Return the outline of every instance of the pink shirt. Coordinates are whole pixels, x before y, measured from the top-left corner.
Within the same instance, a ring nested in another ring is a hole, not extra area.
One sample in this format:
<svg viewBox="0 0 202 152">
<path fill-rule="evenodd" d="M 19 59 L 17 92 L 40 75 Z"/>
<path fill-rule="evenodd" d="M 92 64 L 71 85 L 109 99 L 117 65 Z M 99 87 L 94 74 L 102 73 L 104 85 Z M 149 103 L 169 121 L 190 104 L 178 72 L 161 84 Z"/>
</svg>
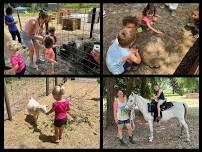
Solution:
<svg viewBox="0 0 202 152">
<path fill-rule="evenodd" d="M 54 60 L 55 62 L 55 54 L 52 48 L 46 48 L 45 51 L 45 59 L 50 60 Z"/>
<path fill-rule="evenodd" d="M 16 72 L 17 73 L 21 72 L 25 67 L 25 62 L 23 57 L 21 53 L 16 53 L 16 54 L 11 56 L 10 59 L 10 64 L 11 62 L 12 66 L 16 66 L 18 64 L 19 67 L 18 68 Z"/>
<path fill-rule="evenodd" d="M 65 119 L 67 116 L 67 114 L 66 110 L 70 109 L 70 101 L 66 99 L 63 99 L 61 103 L 61 101 L 55 101 L 52 105 L 53 110 L 54 108 L 55 114 L 55 119 L 57 120 L 60 119 L 58 120 Z"/>
<path fill-rule="evenodd" d="M 150 23 L 148 24 L 152 25 L 153 23 L 153 19 L 147 16 L 143 16 L 141 20 L 141 23 L 144 24 Z"/>
</svg>

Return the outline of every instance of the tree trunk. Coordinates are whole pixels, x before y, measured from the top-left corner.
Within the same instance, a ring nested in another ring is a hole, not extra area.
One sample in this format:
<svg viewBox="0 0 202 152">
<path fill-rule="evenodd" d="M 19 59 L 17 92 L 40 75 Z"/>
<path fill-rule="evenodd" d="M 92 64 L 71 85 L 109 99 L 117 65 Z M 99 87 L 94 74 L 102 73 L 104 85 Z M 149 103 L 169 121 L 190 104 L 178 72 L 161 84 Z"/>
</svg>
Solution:
<svg viewBox="0 0 202 152">
<path fill-rule="evenodd" d="M 127 79 L 127 92 L 126 93 L 127 97 L 130 95 L 133 89 L 133 84 L 134 78 L 130 77 L 128 78 Z"/>
<path fill-rule="evenodd" d="M 198 38 L 192 47 L 191 47 L 179 65 L 174 73 L 174 75 L 188 75 L 199 74 L 199 40 Z"/>
<path fill-rule="evenodd" d="M 140 92 L 142 97 L 147 97 L 146 86 L 147 88 L 146 84 L 147 82 L 147 78 L 146 77 L 142 77 L 141 81 L 142 79 L 141 84 L 141 92 Z"/>
<path fill-rule="evenodd" d="M 115 78 L 110 78 L 110 77 L 106 79 L 107 91 L 107 107 L 106 122 L 106 127 L 116 124 L 114 123 L 113 108 L 113 104 L 115 95 L 115 91 L 114 87 L 115 83 Z"/>
</svg>

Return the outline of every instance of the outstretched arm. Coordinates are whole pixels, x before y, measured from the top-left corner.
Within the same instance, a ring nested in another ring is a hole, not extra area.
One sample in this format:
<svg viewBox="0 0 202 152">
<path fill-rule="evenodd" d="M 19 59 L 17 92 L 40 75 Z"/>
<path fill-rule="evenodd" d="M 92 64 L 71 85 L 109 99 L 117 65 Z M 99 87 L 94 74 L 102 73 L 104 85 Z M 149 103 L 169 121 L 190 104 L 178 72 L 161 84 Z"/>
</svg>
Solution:
<svg viewBox="0 0 202 152">
<path fill-rule="evenodd" d="M 148 23 L 150 22 L 146 22 L 147 25 L 149 29 L 150 29 L 155 32 L 159 34 L 163 34 L 161 31 L 154 28 Z"/>
<path fill-rule="evenodd" d="M 49 110 L 46 114 L 47 115 L 48 115 L 53 112 L 54 112 L 54 109 L 53 108 Z"/>
</svg>

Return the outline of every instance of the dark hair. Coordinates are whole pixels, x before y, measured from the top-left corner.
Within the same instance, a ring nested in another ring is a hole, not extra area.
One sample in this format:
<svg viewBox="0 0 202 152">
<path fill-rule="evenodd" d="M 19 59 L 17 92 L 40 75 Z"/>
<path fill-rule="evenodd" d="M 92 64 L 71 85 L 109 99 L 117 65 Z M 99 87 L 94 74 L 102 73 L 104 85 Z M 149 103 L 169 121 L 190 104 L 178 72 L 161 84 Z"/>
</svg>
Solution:
<svg viewBox="0 0 202 152">
<path fill-rule="evenodd" d="M 11 15 L 13 11 L 11 7 L 7 7 L 6 9 L 6 13 L 7 15 Z"/>
<path fill-rule="evenodd" d="M 148 14 L 152 14 L 153 13 L 155 17 L 156 12 L 156 8 L 154 4 L 152 3 L 148 3 L 145 7 L 142 13 L 144 17 L 145 16 Z"/>
<path fill-rule="evenodd" d="M 128 24 L 135 24 L 136 27 L 138 24 L 138 20 L 136 16 L 127 16 L 123 18 L 122 22 L 123 26 L 126 26 Z"/>
<path fill-rule="evenodd" d="M 55 27 L 49 27 L 49 30 L 47 31 L 51 32 L 55 32 Z"/>
<path fill-rule="evenodd" d="M 44 43 L 44 44 L 46 48 L 52 48 L 53 43 L 53 39 L 52 38 L 48 36 L 48 37 L 45 38 Z"/>
<path fill-rule="evenodd" d="M 45 9 L 41 9 L 40 11 L 39 9 L 39 18 L 40 18 L 44 19 L 48 17 L 47 11 Z"/>
</svg>

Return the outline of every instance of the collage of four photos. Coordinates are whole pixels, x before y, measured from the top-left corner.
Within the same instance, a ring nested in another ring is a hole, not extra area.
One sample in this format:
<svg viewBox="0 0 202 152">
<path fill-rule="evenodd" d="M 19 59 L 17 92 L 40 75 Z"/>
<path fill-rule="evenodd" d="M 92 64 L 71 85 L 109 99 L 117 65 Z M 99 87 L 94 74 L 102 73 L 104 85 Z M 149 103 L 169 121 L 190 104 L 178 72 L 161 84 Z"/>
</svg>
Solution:
<svg viewBox="0 0 202 152">
<path fill-rule="evenodd" d="M 4 81 L 4 149 L 199 149 L 199 3 L 103 3 L 4 3 L 4 76 L 1 77 Z"/>
</svg>

